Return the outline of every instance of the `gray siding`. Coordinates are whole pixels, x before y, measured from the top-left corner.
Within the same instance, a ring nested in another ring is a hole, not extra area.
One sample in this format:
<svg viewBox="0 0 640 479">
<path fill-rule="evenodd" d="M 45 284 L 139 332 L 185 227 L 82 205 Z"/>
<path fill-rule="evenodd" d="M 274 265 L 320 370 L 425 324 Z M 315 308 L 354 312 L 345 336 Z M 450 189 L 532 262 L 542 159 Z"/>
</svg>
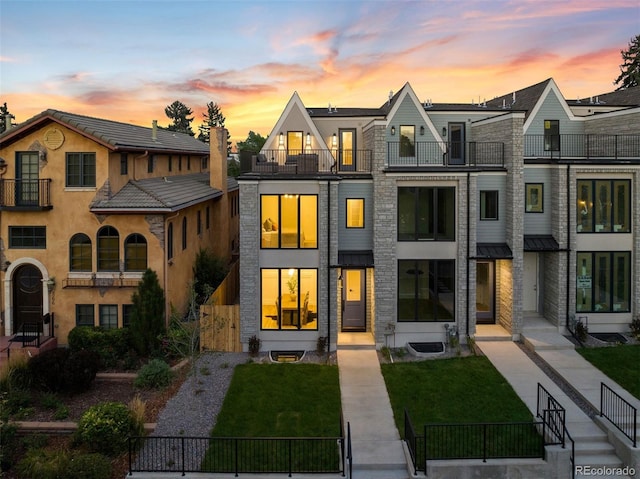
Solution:
<svg viewBox="0 0 640 479">
<path fill-rule="evenodd" d="M 348 181 L 344 180 L 339 184 L 338 193 L 338 240 L 339 250 L 373 250 L 373 212 L 374 208 L 373 199 L 373 185 L 372 181 Z M 364 228 L 346 228 L 346 198 L 364 198 Z"/>
<path fill-rule="evenodd" d="M 524 173 L 524 179 L 525 183 L 543 183 L 543 213 L 530 213 L 524 212 L 524 234 L 552 234 L 551 218 L 553 209 L 553 204 L 551 178 L 551 171 L 547 168 L 525 168 Z"/>
<path fill-rule="evenodd" d="M 504 243 L 506 240 L 506 211 L 505 207 L 507 199 L 506 188 L 506 175 L 480 175 L 477 179 L 477 198 L 474 199 L 477 203 L 477 243 Z M 498 191 L 498 200 L 499 208 L 497 221 L 493 220 L 480 220 L 480 192 L 485 190 L 490 191 Z"/>
<path fill-rule="evenodd" d="M 564 109 L 561 101 L 552 90 L 544 100 L 539 110 L 525 134 L 536 135 L 544 135 L 544 120 L 559 120 L 560 130 L 560 135 L 569 134 L 584 134 L 584 122 L 580 121 L 571 120 Z"/>
<path fill-rule="evenodd" d="M 399 142 L 399 130 L 401 125 L 415 125 L 415 142 L 430 141 L 441 141 L 441 138 L 434 138 L 428 126 L 425 122 L 419 110 L 409 96 L 405 96 L 393 117 L 389 119 L 389 127 L 386 132 L 386 141 L 395 142 Z M 396 134 L 392 137 L 390 130 L 392 125 L 396 127 Z M 425 132 L 423 136 L 420 135 L 420 126 L 425 126 Z"/>
</svg>

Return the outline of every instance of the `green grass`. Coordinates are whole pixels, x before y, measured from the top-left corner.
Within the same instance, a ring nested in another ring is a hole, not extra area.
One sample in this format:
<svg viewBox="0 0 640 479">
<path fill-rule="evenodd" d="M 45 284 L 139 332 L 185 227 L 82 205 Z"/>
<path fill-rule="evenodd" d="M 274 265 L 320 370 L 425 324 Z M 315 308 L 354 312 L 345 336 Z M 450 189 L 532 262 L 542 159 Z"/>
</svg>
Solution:
<svg viewBox="0 0 640 479">
<path fill-rule="evenodd" d="M 338 371 L 338 367 L 313 364 L 246 364 L 237 366 L 215 426 L 211 434 L 213 438 L 315 437 L 340 437 L 340 420 L 341 402 Z M 293 470 L 313 472 L 338 469 L 337 441 L 316 439 L 289 443 L 278 441 L 257 442 L 244 440 L 237 443 L 216 439 L 209 449 L 202 466 L 204 471 L 233 472 L 236 462 L 236 444 L 241 472 L 265 472 L 288 471 L 290 450 Z"/>
<path fill-rule="evenodd" d="M 541 439 L 532 425 L 533 416 L 509 384 L 497 371 L 486 357 L 472 356 L 468 357 L 381 365 L 399 433 L 404 437 L 404 409 L 408 411 L 417 435 L 424 435 L 424 424 L 501 423 L 523 422 L 528 424 L 512 428 L 509 432 L 492 428 L 488 430 L 490 448 L 487 452 L 489 457 L 512 456 L 522 455 L 529 457 L 541 453 Z M 429 458 L 482 457 L 482 427 L 462 429 L 429 429 L 427 440 Z M 417 446 L 418 462 L 424 461 L 423 442 Z"/>
<path fill-rule="evenodd" d="M 638 372 L 638 364 L 640 364 L 640 345 L 620 345 L 613 347 L 589 348 L 576 348 L 576 351 L 610 378 L 621 386 L 637 398 L 640 399 L 640 375 Z"/>
</svg>

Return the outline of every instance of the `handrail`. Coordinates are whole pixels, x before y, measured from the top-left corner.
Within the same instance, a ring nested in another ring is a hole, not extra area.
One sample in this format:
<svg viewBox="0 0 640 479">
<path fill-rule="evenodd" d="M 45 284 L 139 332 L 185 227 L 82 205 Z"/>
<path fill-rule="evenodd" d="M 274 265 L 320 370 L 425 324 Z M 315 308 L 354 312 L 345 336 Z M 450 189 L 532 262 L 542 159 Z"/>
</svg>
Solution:
<svg viewBox="0 0 640 479">
<path fill-rule="evenodd" d="M 640 159 L 640 135 L 587 134 L 535 135 L 524 134 L 524 158 L 572 159 L 583 159 L 587 160 L 607 158 L 616 160 L 621 159 Z"/>
<path fill-rule="evenodd" d="M 51 200 L 51 179 L 0 179 L 0 208 L 32 209 L 36 208 L 49 209 L 52 207 Z"/>
<path fill-rule="evenodd" d="M 575 478 L 575 443 L 566 426 L 565 417 L 566 419 L 566 411 L 554 397 L 538 382 L 537 397 L 537 409 L 536 413 L 537 417 L 542 417 L 543 421 L 543 437 L 545 440 L 545 445 L 551 445 L 558 444 L 565 448 L 567 440 L 570 441 L 571 447 L 570 459 L 571 469 L 571 477 Z M 546 429 L 547 425 L 559 442 L 547 442 L 546 437 Z"/>
<path fill-rule="evenodd" d="M 410 144 L 403 142 L 396 141 L 387 143 L 387 160 L 389 168 L 398 167 L 470 167 L 504 167 L 504 142 L 475 142 L 420 141 Z"/>
<path fill-rule="evenodd" d="M 600 416 L 607 419 L 631 441 L 634 448 L 637 447 L 637 408 L 623 398 L 603 382 L 601 382 L 600 405 Z M 634 419 L 625 422 L 624 419 L 632 417 Z"/>
</svg>

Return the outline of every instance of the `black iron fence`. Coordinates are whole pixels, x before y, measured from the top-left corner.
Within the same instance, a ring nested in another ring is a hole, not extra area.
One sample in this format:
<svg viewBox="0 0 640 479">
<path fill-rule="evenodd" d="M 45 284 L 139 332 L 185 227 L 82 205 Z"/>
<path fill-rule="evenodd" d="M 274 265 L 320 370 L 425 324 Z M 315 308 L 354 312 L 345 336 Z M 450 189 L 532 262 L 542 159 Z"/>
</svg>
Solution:
<svg viewBox="0 0 640 479">
<path fill-rule="evenodd" d="M 538 382 L 537 389 L 537 407 L 536 416 L 542 419 L 542 434 L 546 445 L 561 445 L 564 449 L 568 440 L 571 446 L 570 462 L 571 466 L 571 478 L 575 477 L 575 444 L 566 427 L 566 411 L 556 399 Z"/>
<path fill-rule="evenodd" d="M 50 195 L 50 189 L 51 179 L 0 179 L 0 207 L 6 209 L 10 208 L 23 209 L 49 209 L 52 207 Z"/>
<path fill-rule="evenodd" d="M 640 135 L 579 134 L 564 134 L 560 135 L 524 135 L 524 158 L 573 159 L 640 159 Z"/>
<path fill-rule="evenodd" d="M 489 459 L 520 458 L 543 458 L 545 443 L 540 431 L 543 426 L 543 422 L 485 423 L 443 424 L 425 424 L 421 435 L 417 433 L 406 410 L 405 411 L 405 440 L 413 463 L 414 471 L 422 471 L 426 473 L 426 464 L 430 460 L 471 459 L 482 459 L 484 463 Z"/>
<path fill-rule="evenodd" d="M 504 167 L 504 143 L 498 142 L 457 142 L 425 141 L 412 144 L 405 142 L 387 142 L 387 161 L 390 168 L 398 167 L 411 168 L 462 166 L 473 167 Z"/>
<path fill-rule="evenodd" d="M 21 324 L 17 333 L 10 338 L 9 344 L 2 352 L 6 349 L 7 358 L 10 358 L 12 344 L 20 344 L 22 348 L 29 347 L 34 347 L 39 348 L 45 340 L 49 339 L 54 337 L 55 325 L 55 318 L 54 313 L 48 313 L 43 315 L 41 321 L 37 322 L 26 322 Z M 44 326 L 47 325 L 47 333 L 44 332 Z"/>
<path fill-rule="evenodd" d="M 263 150 L 258 154 L 253 154 L 249 166 L 246 161 L 241 162 L 241 169 L 243 173 L 252 172 L 266 174 L 286 173 L 291 174 L 305 174 L 370 173 L 372 168 L 372 150 L 355 150 L 347 151 L 320 149 L 290 150 L 292 149 Z M 246 169 L 250 166 L 250 170 Z"/>
<path fill-rule="evenodd" d="M 136 472 L 151 472 L 198 473 L 249 474 L 286 473 L 290 476 L 295 473 L 339 473 L 345 476 L 347 470 L 351 470 L 350 424 L 347 424 L 347 442 L 341 426 L 341 437 L 289 437 L 279 438 L 201 437 L 169 437 L 153 436 L 129 438 L 129 474 Z"/>
<path fill-rule="evenodd" d="M 631 441 L 634 448 L 637 447 L 637 408 L 632 405 L 605 384 L 601 382 L 600 405 L 600 416 L 605 417 Z"/>
</svg>

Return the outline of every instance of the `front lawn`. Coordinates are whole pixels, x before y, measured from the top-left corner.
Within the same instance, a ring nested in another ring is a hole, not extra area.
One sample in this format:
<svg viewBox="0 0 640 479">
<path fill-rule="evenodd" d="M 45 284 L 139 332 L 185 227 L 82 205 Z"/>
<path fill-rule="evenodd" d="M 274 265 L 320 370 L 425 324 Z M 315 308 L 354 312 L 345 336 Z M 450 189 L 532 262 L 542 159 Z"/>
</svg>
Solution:
<svg viewBox="0 0 640 479">
<path fill-rule="evenodd" d="M 637 398 L 640 399 L 640 375 L 638 371 L 638 366 L 640 363 L 640 345 L 621 345 L 613 347 L 585 348 L 575 348 L 578 353 L 613 380 Z"/>
</svg>

